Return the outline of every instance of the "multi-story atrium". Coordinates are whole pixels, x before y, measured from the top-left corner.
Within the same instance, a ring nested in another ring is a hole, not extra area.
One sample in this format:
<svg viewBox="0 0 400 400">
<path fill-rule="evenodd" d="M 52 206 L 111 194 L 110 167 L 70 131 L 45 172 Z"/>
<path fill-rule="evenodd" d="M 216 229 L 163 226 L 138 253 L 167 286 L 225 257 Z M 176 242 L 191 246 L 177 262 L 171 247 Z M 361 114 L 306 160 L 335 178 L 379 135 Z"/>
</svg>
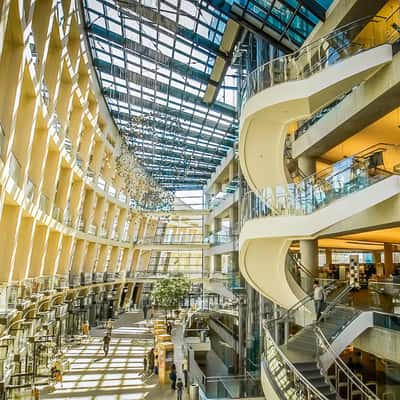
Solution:
<svg viewBox="0 0 400 400">
<path fill-rule="evenodd" d="M 0 399 L 103 399 L 146 400 L 251 399 L 400 400 L 400 77 L 400 0 L 0 0 L 0 233 Z"/>
</svg>

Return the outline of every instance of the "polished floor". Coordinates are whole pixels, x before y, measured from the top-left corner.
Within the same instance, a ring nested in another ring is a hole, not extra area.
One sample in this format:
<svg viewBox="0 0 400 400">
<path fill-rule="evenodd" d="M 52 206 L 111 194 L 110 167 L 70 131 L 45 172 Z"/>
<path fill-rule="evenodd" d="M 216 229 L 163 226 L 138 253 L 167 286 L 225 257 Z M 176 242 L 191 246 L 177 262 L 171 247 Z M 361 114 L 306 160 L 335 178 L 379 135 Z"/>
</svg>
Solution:
<svg viewBox="0 0 400 400">
<path fill-rule="evenodd" d="M 90 343 L 75 347 L 68 351 L 68 357 L 71 363 L 69 371 L 64 374 L 62 386 L 58 383 L 54 391 L 41 394 L 41 399 L 65 400 L 69 399 L 90 400 L 94 399 L 99 400 L 169 400 L 176 399 L 176 393 L 167 385 L 160 385 L 155 376 L 147 377 L 143 376 L 143 363 L 144 353 L 151 347 L 153 342 L 150 330 L 142 319 L 141 313 L 128 313 L 121 316 L 119 320 L 114 321 L 114 326 L 109 354 L 105 358 L 102 349 L 102 337 L 105 330 L 97 329 L 91 332 L 93 338 Z M 181 358 L 179 340 L 179 332 L 174 339 L 176 346 L 175 358 L 177 365 L 181 365 Z M 190 397 L 185 392 L 182 399 L 186 400 Z"/>
</svg>

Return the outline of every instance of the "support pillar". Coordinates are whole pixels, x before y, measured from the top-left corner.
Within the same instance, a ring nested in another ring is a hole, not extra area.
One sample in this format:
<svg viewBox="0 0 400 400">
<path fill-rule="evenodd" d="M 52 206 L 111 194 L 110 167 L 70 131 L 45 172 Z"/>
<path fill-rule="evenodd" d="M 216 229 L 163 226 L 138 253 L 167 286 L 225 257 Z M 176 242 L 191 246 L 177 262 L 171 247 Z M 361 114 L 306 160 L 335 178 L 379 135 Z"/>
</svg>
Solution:
<svg viewBox="0 0 400 400">
<path fill-rule="evenodd" d="M 314 277 L 318 278 L 318 244 L 317 240 L 300 240 L 300 247 L 301 261 L 304 266 Z M 305 290 L 310 290 L 312 287 L 312 282 L 308 280 L 305 281 L 309 283 Z"/>
<path fill-rule="evenodd" d="M 327 267 L 331 266 L 332 264 L 332 249 L 330 248 L 326 248 L 325 251 L 326 261 L 325 263 Z"/>
<path fill-rule="evenodd" d="M 394 270 L 393 259 L 393 247 L 391 243 L 384 243 L 384 261 L 385 273 L 385 277 L 389 277 L 389 275 L 393 274 Z"/>
</svg>

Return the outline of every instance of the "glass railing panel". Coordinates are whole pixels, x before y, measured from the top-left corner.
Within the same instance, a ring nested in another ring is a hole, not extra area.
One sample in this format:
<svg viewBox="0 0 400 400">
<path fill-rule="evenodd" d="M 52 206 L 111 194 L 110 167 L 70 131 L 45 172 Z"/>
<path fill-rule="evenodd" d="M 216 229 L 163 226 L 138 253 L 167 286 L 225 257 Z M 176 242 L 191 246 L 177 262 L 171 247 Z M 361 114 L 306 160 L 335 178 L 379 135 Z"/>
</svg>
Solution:
<svg viewBox="0 0 400 400">
<path fill-rule="evenodd" d="M 94 224 L 90 224 L 88 229 L 88 233 L 92 235 L 96 235 L 97 230 L 97 226 Z"/>
<path fill-rule="evenodd" d="M 97 180 L 97 184 L 98 186 L 101 190 L 105 190 L 106 184 L 105 180 L 100 176 L 99 176 Z"/>
<path fill-rule="evenodd" d="M 45 82 L 43 81 L 42 80 L 40 87 L 40 93 L 43 101 L 46 106 L 48 106 L 50 101 L 50 94 L 47 86 Z"/>
<path fill-rule="evenodd" d="M 51 291 L 55 289 L 56 279 L 56 277 L 54 276 L 44 276 L 40 277 L 41 284 L 40 289 L 43 292 Z"/>
<path fill-rule="evenodd" d="M 360 31 L 368 24 L 382 24 L 387 22 L 380 20 L 373 20 L 370 18 L 365 18 L 341 27 L 325 36 L 301 48 L 295 52 L 273 60 L 259 67 L 249 74 L 245 83 L 244 91 L 242 95 L 242 106 L 251 97 L 263 90 L 283 82 L 294 81 L 305 79 L 320 71 L 341 61 L 367 50 L 386 43 L 393 43 L 396 38 L 382 37 L 378 26 L 369 30 L 369 35 L 359 36 Z"/>
<path fill-rule="evenodd" d="M 69 287 L 68 278 L 68 274 L 57 274 L 55 278 L 55 289 L 61 290 Z"/>
<path fill-rule="evenodd" d="M 13 179 L 17 186 L 20 186 L 22 177 L 21 165 L 20 163 L 14 154 L 15 153 L 11 153 L 10 157 L 9 172 L 10 175 L 12 179 Z"/>
<path fill-rule="evenodd" d="M 49 199 L 47 195 L 43 193 L 40 194 L 39 202 L 39 206 L 42 211 L 46 213 L 47 213 L 48 209 L 49 201 Z"/>
<path fill-rule="evenodd" d="M 90 183 L 92 183 L 94 180 L 94 171 L 90 168 L 88 168 L 87 171 L 87 178 Z"/>
<path fill-rule="evenodd" d="M 36 191 L 36 186 L 30 178 L 28 178 L 25 187 L 25 197 L 31 202 L 35 201 L 34 200 L 35 195 Z"/>
<path fill-rule="evenodd" d="M 118 197 L 119 199 L 122 203 L 126 203 L 127 199 L 127 198 L 124 192 L 120 192 Z"/>
<path fill-rule="evenodd" d="M 291 216 L 308 215 L 328 205 L 337 200 L 362 190 L 392 175 L 387 171 L 376 168 L 372 168 L 367 159 L 361 159 L 357 157 L 350 157 L 334 164 L 325 170 L 304 179 L 300 183 L 296 183 L 274 187 L 269 187 L 256 192 L 247 192 L 242 203 L 242 224 L 249 219 L 270 216 Z"/>
</svg>

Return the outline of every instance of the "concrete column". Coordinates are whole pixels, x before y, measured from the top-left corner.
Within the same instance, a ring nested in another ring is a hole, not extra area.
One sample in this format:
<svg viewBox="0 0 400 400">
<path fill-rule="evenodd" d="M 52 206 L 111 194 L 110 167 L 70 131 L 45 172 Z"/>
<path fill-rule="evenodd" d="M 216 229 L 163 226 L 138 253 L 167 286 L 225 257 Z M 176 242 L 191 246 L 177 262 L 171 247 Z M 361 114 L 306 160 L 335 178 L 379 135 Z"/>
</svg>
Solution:
<svg viewBox="0 0 400 400">
<path fill-rule="evenodd" d="M 300 248 L 301 260 L 303 264 L 310 273 L 314 276 L 318 276 L 318 245 L 317 240 L 300 240 Z M 308 157 L 299 157 L 298 162 L 299 167 L 306 176 L 312 175 L 316 170 L 315 159 Z M 311 289 L 312 285 L 306 289 Z"/>
<path fill-rule="evenodd" d="M 328 248 L 325 249 L 326 262 L 326 266 L 330 266 L 332 263 L 332 249 Z"/>
<path fill-rule="evenodd" d="M 394 272 L 393 257 L 393 247 L 391 243 L 384 243 L 384 261 L 385 273 L 385 277 L 387 277 L 393 273 Z"/>
<path fill-rule="evenodd" d="M 318 277 L 318 244 L 317 240 L 300 240 L 300 247 L 301 261 L 304 266 L 314 277 Z M 310 290 L 312 286 L 312 282 L 310 280 L 309 285 L 310 286 L 305 289 Z"/>
</svg>

